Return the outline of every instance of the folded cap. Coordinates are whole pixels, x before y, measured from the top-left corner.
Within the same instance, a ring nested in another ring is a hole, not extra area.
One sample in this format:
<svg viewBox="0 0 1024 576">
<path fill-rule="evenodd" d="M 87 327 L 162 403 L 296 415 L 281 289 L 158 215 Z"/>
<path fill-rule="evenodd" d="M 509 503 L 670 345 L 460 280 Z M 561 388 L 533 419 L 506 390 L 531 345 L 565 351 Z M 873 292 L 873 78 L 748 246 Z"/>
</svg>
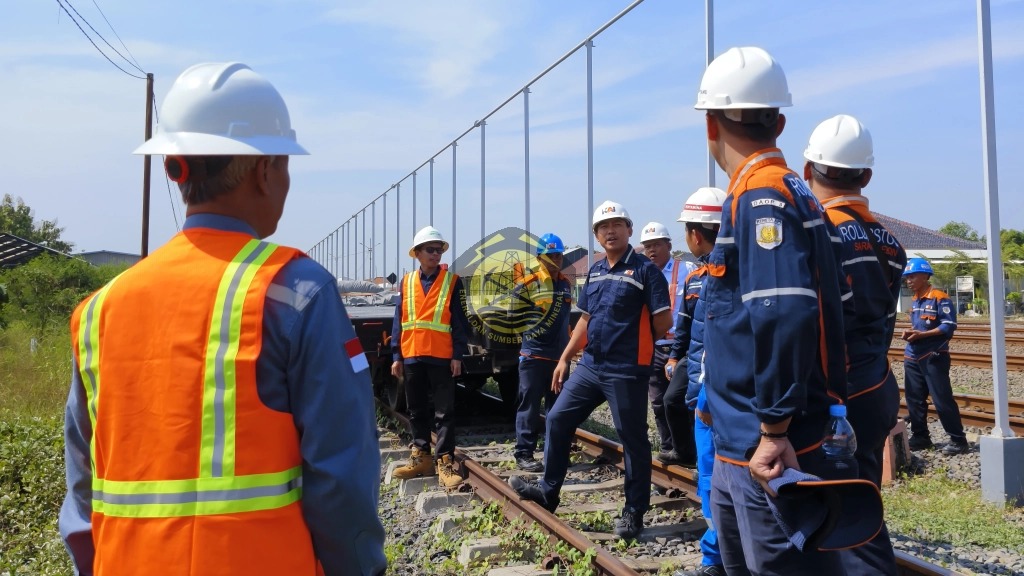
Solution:
<svg viewBox="0 0 1024 576">
<path fill-rule="evenodd" d="M 880 493 L 874 484 L 865 480 L 828 480 L 788 467 L 781 476 L 769 481 L 769 487 L 779 495 L 775 498 L 767 496 L 768 503 L 778 523 L 794 546 L 798 549 L 839 550 L 857 547 L 867 543 L 877 535 L 881 528 L 883 519 L 883 507 Z"/>
</svg>

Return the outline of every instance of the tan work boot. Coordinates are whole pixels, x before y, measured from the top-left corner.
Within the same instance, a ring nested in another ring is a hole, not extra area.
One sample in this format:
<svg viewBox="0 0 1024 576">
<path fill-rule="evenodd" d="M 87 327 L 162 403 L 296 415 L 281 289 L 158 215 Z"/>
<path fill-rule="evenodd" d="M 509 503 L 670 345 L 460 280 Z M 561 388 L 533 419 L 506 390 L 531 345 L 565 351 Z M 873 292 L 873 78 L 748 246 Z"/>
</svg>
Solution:
<svg viewBox="0 0 1024 576">
<path fill-rule="evenodd" d="M 452 455 L 443 455 L 437 462 L 437 472 L 439 479 L 439 484 L 446 488 L 453 488 L 461 484 L 464 480 L 454 469 L 454 461 Z"/>
<path fill-rule="evenodd" d="M 417 447 L 413 447 L 410 456 L 409 461 L 406 465 L 398 467 L 393 471 L 392 477 L 399 479 L 408 479 L 418 477 L 433 475 L 435 472 L 433 461 L 429 452 L 423 451 Z"/>
</svg>

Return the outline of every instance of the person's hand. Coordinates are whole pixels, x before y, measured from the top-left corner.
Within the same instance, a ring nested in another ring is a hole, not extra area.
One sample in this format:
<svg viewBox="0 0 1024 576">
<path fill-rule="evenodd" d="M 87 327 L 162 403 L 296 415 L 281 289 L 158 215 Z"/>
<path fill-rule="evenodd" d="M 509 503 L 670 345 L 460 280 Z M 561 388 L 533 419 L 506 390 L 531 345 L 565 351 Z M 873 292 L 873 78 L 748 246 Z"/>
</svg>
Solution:
<svg viewBox="0 0 1024 576">
<path fill-rule="evenodd" d="M 669 359 L 666 364 L 664 370 L 665 375 L 668 380 L 672 379 L 674 371 L 679 360 L 673 359 Z"/>
<path fill-rule="evenodd" d="M 391 367 L 391 374 L 396 378 L 402 378 L 403 374 L 403 365 L 401 361 L 394 361 Z"/>
<path fill-rule="evenodd" d="M 901 334 L 901 338 L 906 341 L 911 341 L 910 339 L 913 333 L 917 332 L 916 331 L 911 329 L 904 329 Z"/>
<path fill-rule="evenodd" d="M 551 391 L 557 394 L 561 392 L 563 384 L 569 373 L 569 363 L 560 359 L 557 364 L 552 376 Z"/>
<path fill-rule="evenodd" d="M 905 335 L 904 339 L 909 342 L 915 342 L 923 337 L 924 332 L 912 329 L 905 331 Z"/>
<path fill-rule="evenodd" d="M 453 377 L 457 377 L 461 375 L 462 371 L 462 361 L 453 359 L 451 362 L 451 372 Z"/>
<path fill-rule="evenodd" d="M 768 485 L 769 481 L 782 475 L 785 468 L 800 469 L 794 449 L 788 438 L 773 439 L 762 436 L 759 444 L 749 462 L 749 468 L 751 476 L 760 483 L 764 491 L 772 497 L 777 495 Z"/>
</svg>

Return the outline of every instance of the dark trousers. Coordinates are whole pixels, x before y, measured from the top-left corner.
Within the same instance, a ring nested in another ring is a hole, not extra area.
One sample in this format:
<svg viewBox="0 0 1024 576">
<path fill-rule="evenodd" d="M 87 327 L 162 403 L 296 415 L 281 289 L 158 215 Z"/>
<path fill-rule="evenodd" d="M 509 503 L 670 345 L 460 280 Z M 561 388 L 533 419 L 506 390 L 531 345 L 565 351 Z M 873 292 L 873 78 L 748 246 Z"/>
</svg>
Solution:
<svg viewBox="0 0 1024 576">
<path fill-rule="evenodd" d="M 719 460 L 715 462 L 712 480 L 712 515 L 718 534 L 718 541 L 724 567 L 728 576 L 819 576 L 844 574 L 838 552 L 800 551 L 791 543 L 777 522 L 767 502 L 766 496 L 760 485 L 751 475 L 747 467 Z"/>
<path fill-rule="evenodd" d="M 552 377 L 557 361 L 528 357 L 521 357 L 519 363 L 519 385 L 515 423 L 516 427 L 516 438 L 515 455 L 533 457 L 537 445 L 538 437 L 544 430 L 544 421 L 541 417 L 540 405 L 543 398 L 546 411 L 550 411 L 558 395 L 551 390 Z"/>
<path fill-rule="evenodd" d="M 430 452 L 431 428 L 436 428 L 438 437 L 436 452 L 437 457 L 453 454 L 455 446 L 454 413 L 454 382 L 449 364 L 439 365 L 421 362 L 415 362 L 404 365 L 406 399 L 413 430 L 413 444 L 425 452 Z M 431 422 L 431 408 L 433 408 L 433 422 Z"/>
<path fill-rule="evenodd" d="M 960 416 L 959 409 L 953 397 L 949 374 L 950 368 L 950 358 L 948 353 L 934 353 L 916 361 L 905 359 L 905 393 L 913 436 L 929 436 L 927 422 L 928 396 L 930 395 L 943 428 L 954 442 L 967 442 Z"/>
<path fill-rule="evenodd" d="M 654 354 L 652 359 L 651 372 L 648 382 L 648 394 L 660 440 L 660 451 L 679 450 L 671 429 L 666 409 L 665 396 L 670 385 L 670 381 L 665 377 L 664 368 L 668 360 L 671 349 L 671 344 L 655 344 L 654 349 Z M 689 435 L 692 442 L 692 423 Z M 681 363 L 685 369 L 685 362 Z"/>
<path fill-rule="evenodd" d="M 896 422 L 899 408 L 899 388 L 895 377 L 890 370 L 881 383 L 861 385 L 852 381 L 855 376 L 851 374 L 850 389 L 865 389 L 865 393 L 851 395 L 847 402 L 848 419 L 853 427 L 857 438 L 857 450 L 855 454 L 859 470 L 859 478 L 870 481 L 881 489 L 882 471 L 884 447 L 889 433 Z M 878 535 L 867 544 L 840 553 L 847 576 L 869 576 L 876 575 L 895 576 L 898 571 L 887 527 L 884 522 Z"/>
<path fill-rule="evenodd" d="M 601 403 L 608 402 L 614 425 L 624 449 L 626 506 L 642 514 L 649 509 L 651 478 L 651 447 L 647 432 L 647 417 L 646 376 L 617 375 L 598 372 L 580 363 L 566 381 L 554 405 L 547 415 L 547 427 L 545 443 L 545 470 L 541 484 L 547 504 L 558 506 L 559 494 L 570 462 L 570 449 L 576 430 Z"/>
<path fill-rule="evenodd" d="M 684 462 L 692 462 L 697 460 L 697 448 L 695 442 L 695 431 L 694 412 L 692 408 L 687 407 L 685 398 L 689 382 L 687 372 L 687 360 L 684 358 L 678 362 L 663 397 L 665 419 L 676 451 Z"/>
</svg>

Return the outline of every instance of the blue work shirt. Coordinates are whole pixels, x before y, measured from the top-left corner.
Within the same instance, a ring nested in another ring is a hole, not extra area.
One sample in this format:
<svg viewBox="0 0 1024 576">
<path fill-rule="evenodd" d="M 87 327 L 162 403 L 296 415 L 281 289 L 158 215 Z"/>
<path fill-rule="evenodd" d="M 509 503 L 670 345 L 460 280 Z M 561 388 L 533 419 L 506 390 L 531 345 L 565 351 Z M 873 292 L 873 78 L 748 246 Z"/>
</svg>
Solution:
<svg viewBox="0 0 1024 576">
<path fill-rule="evenodd" d="M 582 359 L 583 364 L 600 373 L 635 376 L 649 375 L 654 349 L 651 319 L 655 314 L 670 310 L 667 282 L 659 269 L 646 257 L 636 253 L 632 247 L 627 247 L 625 254 L 610 268 L 606 258 L 597 261 L 591 267 L 580 297 L 579 306 L 589 317 L 587 328 L 587 340 Z"/>
<path fill-rule="evenodd" d="M 957 326 L 955 308 L 946 293 L 929 286 L 927 292 L 921 297 L 914 297 L 910 314 L 911 325 L 914 330 L 925 331 L 938 328 L 942 334 L 906 343 L 905 358 L 914 361 L 919 360 L 931 354 L 949 352 L 949 342 L 952 338 Z"/>
<path fill-rule="evenodd" d="M 343 344 L 356 337 L 332 275 L 312 259 L 300 258 L 288 262 L 274 278 L 266 296 L 262 329 L 262 346 L 256 367 L 256 382 L 259 399 L 270 409 L 292 414 L 299 435 L 302 460 L 302 509 L 316 555 L 327 575 L 379 574 L 387 567 L 383 549 L 385 534 L 377 514 L 380 464 L 371 381 L 366 364 L 356 373 Z M 90 451 L 91 426 L 83 383 L 77 365 L 73 365 L 71 388 L 65 412 L 65 445 L 68 493 L 59 514 L 59 529 L 74 562 L 76 574 L 91 575 L 94 552 L 91 525 L 92 501 Z M 186 218 L 183 229 L 204 228 L 257 235 L 247 223 L 222 215 L 196 214 Z M 144 343 L 140 343 L 140 355 L 145 353 Z"/>
<path fill-rule="evenodd" d="M 889 351 L 893 337 L 896 315 L 896 304 L 902 285 L 902 270 L 906 263 L 906 253 L 899 241 L 871 215 L 867 198 L 859 194 L 829 198 L 822 203 L 842 242 L 842 265 L 853 294 L 854 314 L 845 318 L 846 339 L 848 360 L 848 396 L 852 397 L 881 385 L 890 371 Z M 852 211 L 864 222 L 863 226 L 847 211 Z M 879 248 L 885 262 L 880 262 L 875 247 Z"/>
<path fill-rule="evenodd" d="M 669 358 L 677 361 L 683 359 L 691 345 L 694 316 L 698 301 L 699 294 L 704 283 L 703 280 L 707 273 L 707 255 L 698 259 L 698 267 L 688 273 L 681 285 L 682 289 L 680 295 L 676 301 L 677 308 L 674 325 L 674 338 Z M 703 317 L 700 321 L 703 325 Z"/>
<path fill-rule="evenodd" d="M 668 284 L 669 295 L 673 321 L 672 325 L 664 337 L 657 340 L 655 345 L 674 345 L 677 323 L 675 319 L 682 308 L 686 287 L 686 278 L 696 267 L 692 262 L 677 260 L 670 258 L 661 270 Z"/>
<path fill-rule="evenodd" d="M 528 276 L 513 289 L 513 300 L 522 302 L 527 308 L 526 312 L 531 322 L 528 329 L 523 333 L 520 354 L 524 356 L 557 361 L 567 346 L 570 334 L 570 316 L 572 305 L 572 288 L 567 277 L 560 273 L 554 280 L 543 266 L 539 271 Z"/>
<path fill-rule="evenodd" d="M 402 312 L 404 305 L 404 281 L 399 284 L 400 305 L 396 306 L 391 335 L 391 342 L 394 361 L 409 364 L 420 362 L 437 365 L 449 366 L 452 359 L 462 361 L 468 350 L 468 336 L 471 329 L 468 321 L 463 303 L 464 298 L 464 290 L 461 276 L 457 281 L 453 282 L 449 309 L 451 317 L 451 333 L 453 348 L 452 358 L 438 358 L 426 356 L 420 356 L 402 359 L 401 352 Z M 438 267 L 431 276 L 424 275 L 420 269 L 420 282 L 424 295 L 428 293 L 435 280 L 438 278 L 441 267 Z"/>
<path fill-rule="evenodd" d="M 760 423 L 775 424 L 790 418 L 788 436 L 797 453 L 820 445 L 831 404 L 846 402 L 844 318 L 852 298 L 840 266 L 840 240 L 805 182 L 787 168 L 780 149 L 764 149 L 748 157 L 733 175 L 723 209 L 721 230 L 708 261 L 709 277 L 706 289 L 705 364 L 708 407 L 715 420 L 714 432 L 717 458 L 743 465 L 760 442 Z"/>
</svg>

